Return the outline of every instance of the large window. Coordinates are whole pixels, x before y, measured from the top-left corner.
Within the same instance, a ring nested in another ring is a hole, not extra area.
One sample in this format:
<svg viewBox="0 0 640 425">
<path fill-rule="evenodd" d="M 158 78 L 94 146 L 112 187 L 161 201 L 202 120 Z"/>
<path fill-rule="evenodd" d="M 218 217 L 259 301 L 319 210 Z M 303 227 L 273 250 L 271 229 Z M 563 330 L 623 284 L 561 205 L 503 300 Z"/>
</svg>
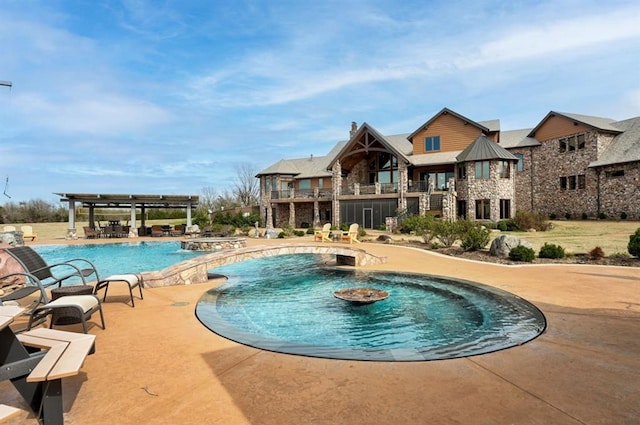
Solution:
<svg viewBox="0 0 640 425">
<path fill-rule="evenodd" d="M 559 139 L 559 152 L 570 152 L 578 150 L 584 149 L 586 144 L 586 139 L 585 134 L 577 134 L 579 135 L 574 135 L 567 137 Z"/>
<path fill-rule="evenodd" d="M 377 157 L 372 159 L 369 163 L 369 184 L 374 185 L 376 182 L 381 183 L 393 183 L 398 182 L 399 176 L 397 158 L 389 153 L 385 152 L 381 152 Z"/>
<path fill-rule="evenodd" d="M 300 180 L 299 181 L 299 190 L 303 191 L 307 191 L 311 190 L 311 179 L 302 179 Z"/>
<path fill-rule="evenodd" d="M 509 161 L 503 160 L 499 160 L 498 163 L 499 177 L 502 178 L 509 178 L 510 176 L 510 165 Z"/>
<path fill-rule="evenodd" d="M 431 137 L 426 137 L 425 140 L 425 151 L 429 152 L 430 151 L 439 151 L 440 149 L 440 136 L 433 136 Z"/>
<path fill-rule="evenodd" d="M 430 180 L 434 185 L 435 190 L 448 190 L 448 183 L 450 178 L 454 178 L 454 172 L 442 171 L 438 172 L 420 173 L 420 180 L 424 181 L 425 180 Z"/>
<path fill-rule="evenodd" d="M 510 200 L 508 199 L 500 199 L 500 219 L 507 219 L 511 218 Z"/>
<path fill-rule="evenodd" d="M 515 155 L 518 159 L 517 167 L 517 171 L 523 171 L 524 169 L 524 155 L 520 153 L 518 153 Z"/>
<path fill-rule="evenodd" d="M 475 175 L 476 179 L 489 179 L 490 171 L 490 161 L 476 161 L 475 164 Z"/>
<path fill-rule="evenodd" d="M 481 200 L 475 200 L 476 210 L 475 215 L 477 220 L 490 220 L 490 200 L 486 199 Z"/>
<path fill-rule="evenodd" d="M 586 188 L 586 175 L 573 175 L 571 176 L 560 176 L 560 189 L 563 190 L 576 190 L 576 189 L 580 190 Z"/>
<path fill-rule="evenodd" d="M 467 201 L 465 200 L 458 200 L 457 203 L 457 216 L 462 219 L 466 219 L 467 217 Z"/>
</svg>

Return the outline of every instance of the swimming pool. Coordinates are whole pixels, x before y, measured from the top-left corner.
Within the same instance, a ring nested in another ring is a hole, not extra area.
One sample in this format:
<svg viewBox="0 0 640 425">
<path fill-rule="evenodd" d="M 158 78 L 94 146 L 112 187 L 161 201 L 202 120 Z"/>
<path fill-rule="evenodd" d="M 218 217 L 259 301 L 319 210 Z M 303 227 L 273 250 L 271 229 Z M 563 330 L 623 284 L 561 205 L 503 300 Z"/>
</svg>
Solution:
<svg viewBox="0 0 640 425">
<path fill-rule="evenodd" d="M 75 258 L 87 259 L 95 265 L 101 278 L 116 274 L 135 273 L 160 270 L 178 263 L 200 255 L 207 254 L 207 252 L 190 251 L 181 249 L 179 241 L 164 242 L 141 242 L 135 242 L 79 245 L 37 245 L 32 248 L 39 253 L 48 264 L 55 264 Z M 65 280 L 65 285 L 76 284 L 80 282 L 80 278 Z"/>
<path fill-rule="evenodd" d="M 321 257 L 309 254 L 264 258 L 220 267 L 213 270 L 230 277 L 227 283 L 204 294 L 196 308 L 196 315 L 203 324 L 219 335 L 243 344 L 271 351 L 325 358 L 386 361 L 420 361 L 461 357 L 486 353 L 522 344 L 538 336 L 545 328 L 546 322 L 542 313 L 534 305 L 510 293 L 481 284 L 418 274 L 379 272 L 365 272 L 325 267 Z M 389 292 L 389 298 L 370 304 L 356 305 L 334 297 L 335 291 L 352 287 L 371 287 Z"/>
</svg>

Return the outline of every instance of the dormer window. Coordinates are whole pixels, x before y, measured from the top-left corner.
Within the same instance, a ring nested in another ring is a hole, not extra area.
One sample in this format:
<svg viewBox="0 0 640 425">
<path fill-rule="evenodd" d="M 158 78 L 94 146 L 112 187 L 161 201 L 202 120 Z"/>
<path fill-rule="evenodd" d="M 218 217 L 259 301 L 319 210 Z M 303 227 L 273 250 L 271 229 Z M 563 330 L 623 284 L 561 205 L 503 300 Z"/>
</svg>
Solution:
<svg viewBox="0 0 640 425">
<path fill-rule="evenodd" d="M 435 151 L 439 151 L 440 149 L 440 136 L 432 136 L 430 137 L 426 137 L 425 140 L 425 151 L 428 152 Z"/>
</svg>

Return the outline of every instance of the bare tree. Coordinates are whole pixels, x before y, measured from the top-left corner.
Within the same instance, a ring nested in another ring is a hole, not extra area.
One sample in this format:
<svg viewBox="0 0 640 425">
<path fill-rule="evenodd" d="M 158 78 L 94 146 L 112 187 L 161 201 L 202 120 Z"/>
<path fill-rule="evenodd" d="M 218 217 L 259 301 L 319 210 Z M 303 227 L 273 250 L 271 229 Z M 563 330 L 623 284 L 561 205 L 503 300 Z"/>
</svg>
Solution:
<svg viewBox="0 0 640 425">
<path fill-rule="evenodd" d="M 239 164 L 235 167 L 237 175 L 237 180 L 234 186 L 233 192 L 237 200 L 240 202 L 241 206 L 250 206 L 258 204 L 259 194 L 259 181 L 255 176 L 259 171 L 253 164 L 244 162 Z"/>
</svg>

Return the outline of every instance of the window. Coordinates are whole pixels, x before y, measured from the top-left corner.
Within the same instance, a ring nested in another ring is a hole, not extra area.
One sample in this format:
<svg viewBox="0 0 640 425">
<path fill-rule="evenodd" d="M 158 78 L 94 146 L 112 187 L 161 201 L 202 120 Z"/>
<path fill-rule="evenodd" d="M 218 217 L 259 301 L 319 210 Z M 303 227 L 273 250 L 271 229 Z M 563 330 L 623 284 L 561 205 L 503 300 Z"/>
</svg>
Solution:
<svg viewBox="0 0 640 425">
<path fill-rule="evenodd" d="M 586 139 L 585 134 L 579 134 L 559 139 L 559 152 L 575 151 L 580 149 L 584 149 L 586 144 Z"/>
<path fill-rule="evenodd" d="M 467 201 L 465 200 L 458 200 L 457 203 L 457 216 L 462 219 L 466 219 L 467 217 Z"/>
<path fill-rule="evenodd" d="M 439 151 L 440 149 L 440 136 L 434 136 L 432 137 L 426 137 L 425 140 L 425 151 L 429 152 L 430 151 Z"/>
<path fill-rule="evenodd" d="M 568 188 L 571 190 L 575 190 L 577 186 L 576 185 L 576 176 L 569 176 L 568 179 Z"/>
<path fill-rule="evenodd" d="M 567 188 L 567 178 L 565 177 L 560 177 L 560 187 L 562 190 L 566 190 Z"/>
<path fill-rule="evenodd" d="M 476 161 L 475 164 L 475 175 L 476 179 L 489 179 L 489 166 L 490 162 L 488 161 Z"/>
<path fill-rule="evenodd" d="M 323 178 L 318 178 L 318 187 L 319 189 L 323 189 Z"/>
<path fill-rule="evenodd" d="M 299 180 L 299 190 L 311 190 L 311 180 L 309 179 L 301 179 L 303 180 Z"/>
<path fill-rule="evenodd" d="M 490 219 L 490 200 L 486 199 L 482 200 L 477 200 L 475 201 L 476 207 L 476 219 L 479 220 L 486 220 Z"/>
<path fill-rule="evenodd" d="M 517 171 L 523 171 L 524 169 L 524 162 L 523 164 L 524 159 L 524 155 L 520 153 L 519 153 L 515 155 L 518 159 L 517 167 Z"/>
<path fill-rule="evenodd" d="M 585 189 L 586 187 L 586 179 L 585 175 L 578 175 L 578 189 Z"/>
<path fill-rule="evenodd" d="M 506 219 L 510 218 L 510 212 L 511 214 L 510 207 L 510 200 L 508 199 L 500 199 L 500 219 Z"/>
<path fill-rule="evenodd" d="M 559 152 L 561 152 L 562 153 L 567 151 L 567 140 L 566 138 L 563 138 L 559 139 Z"/>
<path fill-rule="evenodd" d="M 606 177 L 623 177 L 625 174 L 624 170 L 612 170 L 614 171 L 609 171 L 605 173 L 606 175 Z"/>
<path fill-rule="evenodd" d="M 575 151 L 577 146 L 576 144 L 576 140 L 575 136 L 570 136 L 572 137 L 568 137 L 567 140 L 568 151 Z"/>
<path fill-rule="evenodd" d="M 466 178 L 466 164 L 459 164 L 457 167 L 457 178 L 460 180 L 465 180 Z"/>
<path fill-rule="evenodd" d="M 509 161 L 501 160 L 498 163 L 499 177 L 502 178 L 509 178 L 510 176 L 510 166 Z"/>
</svg>

